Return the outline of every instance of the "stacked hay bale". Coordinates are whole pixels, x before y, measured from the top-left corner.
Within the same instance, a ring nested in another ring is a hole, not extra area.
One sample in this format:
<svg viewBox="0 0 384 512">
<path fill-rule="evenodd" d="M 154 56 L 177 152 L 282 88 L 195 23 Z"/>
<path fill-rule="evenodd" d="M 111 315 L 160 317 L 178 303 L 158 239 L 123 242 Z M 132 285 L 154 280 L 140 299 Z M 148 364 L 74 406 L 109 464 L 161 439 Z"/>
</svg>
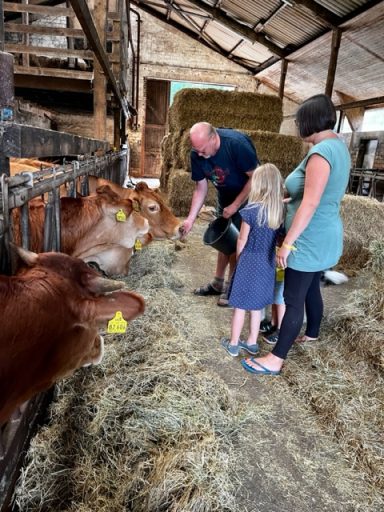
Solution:
<svg viewBox="0 0 384 512">
<path fill-rule="evenodd" d="M 194 186 L 190 176 L 190 145 L 188 133 L 191 126 L 195 123 L 201 121 L 207 121 L 217 127 L 224 127 L 233 128 L 248 134 L 255 143 L 260 162 L 271 162 L 278 166 L 284 177 L 300 162 L 305 153 L 305 147 L 301 140 L 295 137 L 282 135 L 278 133 L 282 120 L 282 104 L 280 99 L 276 96 L 245 92 L 223 91 L 212 89 L 185 89 L 177 93 L 169 112 L 169 123 L 170 133 L 164 138 L 162 146 L 162 163 L 161 186 L 168 194 L 170 203 L 176 215 L 184 215 L 188 213 Z M 216 200 L 216 194 L 213 186 L 210 186 L 206 204 L 215 206 Z"/>
<path fill-rule="evenodd" d="M 368 248 L 370 258 L 363 273 L 365 288 L 351 293 L 344 302 L 323 325 L 319 342 L 296 347 L 286 367 L 284 374 L 297 393 L 313 407 L 325 428 L 336 436 L 344 454 L 351 461 L 352 466 L 364 473 L 366 483 L 377 496 L 382 506 L 371 510 L 384 510 L 384 458 L 383 437 L 384 411 L 383 407 L 384 395 L 384 348 L 383 343 L 384 321 L 384 239 L 373 241 Z"/>
<path fill-rule="evenodd" d="M 352 277 L 354 275 L 365 266 L 369 258 L 369 246 L 374 240 L 384 240 L 384 204 L 379 202 L 375 199 L 359 196 L 355 196 L 347 194 L 343 199 L 341 209 L 341 214 L 344 226 L 344 243 L 343 254 L 337 267 Z"/>
</svg>

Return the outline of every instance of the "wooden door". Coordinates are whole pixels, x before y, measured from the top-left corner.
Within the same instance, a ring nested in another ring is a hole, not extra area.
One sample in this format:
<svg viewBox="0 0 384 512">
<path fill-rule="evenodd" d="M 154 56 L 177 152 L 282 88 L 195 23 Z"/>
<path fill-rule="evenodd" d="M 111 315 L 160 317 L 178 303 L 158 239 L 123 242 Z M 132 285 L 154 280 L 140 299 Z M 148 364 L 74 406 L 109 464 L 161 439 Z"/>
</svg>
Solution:
<svg viewBox="0 0 384 512">
<path fill-rule="evenodd" d="M 161 157 L 160 150 L 161 142 L 167 131 L 167 115 L 169 106 L 170 88 L 170 82 L 162 80 L 154 80 L 148 79 L 146 82 L 146 102 L 144 126 L 142 136 L 141 165 L 141 176 L 145 177 L 160 178 L 161 170 Z"/>
</svg>

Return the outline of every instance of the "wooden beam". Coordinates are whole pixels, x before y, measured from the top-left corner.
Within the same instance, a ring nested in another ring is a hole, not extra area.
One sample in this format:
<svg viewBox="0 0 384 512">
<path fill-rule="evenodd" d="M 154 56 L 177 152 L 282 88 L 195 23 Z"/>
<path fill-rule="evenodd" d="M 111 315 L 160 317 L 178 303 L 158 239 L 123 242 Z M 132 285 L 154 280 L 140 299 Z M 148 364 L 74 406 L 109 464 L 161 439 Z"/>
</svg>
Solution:
<svg viewBox="0 0 384 512">
<path fill-rule="evenodd" d="M 341 17 L 338 16 L 318 3 L 312 0 L 295 0 L 294 3 L 295 4 L 301 5 L 305 7 L 313 13 L 320 19 L 324 22 L 331 27 L 337 27 L 341 22 Z"/>
<path fill-rule="evenodd" d="M 93 77 L 93 72 L 89 71 L 84 71 L 69 69 L 38 67 L 27 67 L 15 65 L 14 70 L 15 75 L 40 76 L 74 79 L 88 81 L 92 81 Z"/>
<path fill-rule="evenodd" d="M 63 48 L 44 47 L 36 46 L 31 46 L 16 44 L 10 44 L 6 43 L 5 48 L 7 52 L 19 54 L 22 53 L 40 55 L 46 56 L 48 55 L 55 58 L 72 57 L 76 58 L 80 58 L 92 60 L 94 59 L 94 55 L 92 51 L 84 50 L 70 50 Z"/>
<path fill-rule="evenodd" d="M 127 118 L 131 117 L 132 109 L 126 98 L 123 98 L 111 69 L 106 53 L 100 41 L 100 39 L 96 29 L 88 6 L 85 0 L 70 0 L 73 9 L 82 27 L 90 45 L 107 78 L 116 97 Z"/>
<path fill-rule="evenodd" d="M 4 4 L 3 0 L 0 0 L 0 52 L 3 52 L 4 50 L 5 33 L 4 28 Z"/>
<path fill-rule="evenodd" d="M 330 58 L 327 77 L 325 90 L 325 94 L 331 97 L 332 95 L 333 87 L 335 78 L 338 56 L 340 46 L 342 31 L 340 28 L 334 28 L 332 35 L 332 42 Z"/>
<path fill-rule="evenodd" d="M 280 57 L 284 57 L 285 55 L 284 49 L 274 44 L 264 35 L 260 33 L 256 33 L 253 29 L 243 24 L 238 22 L 224 11 L 222 9 L 213 7 L 201 0 L 188 0 L 189 3 L 210 14 L 214 20 L 220 23 L 239 35 L 247 39 L 252 42 L 256 42 L 261 44 L 268 48 L 271 52 Z"/>
<path fill-rule="evenodd" d="M 379 107 L 384 106 L 384 96 L 379 96 L 381 97 L 377 97 L 363 100 L 355 101 L 337 105 L 334 107 L 338 110 L 346 110 L 354 108 L 372 106 L 377 106 Z"/>
<path fill-rule="evenodd" d="M 93 72 L 88 74 L 92 76 L 89 80 L 79 79 L 75 77 L 71 78 L 66 76 L 63 77 L 57 76 L 58 72 L 63 71 L 68 71 L 70 70 L 50 69 L 45 68 L 46 74 L 44 74 L 44 68 L 41 69 L 42 75 L 27 73 L 27 69 L 31 71 L 36 68 L 27 68 L 25 73 L 26 74 L 15 74 L 14 80 L 15 82 L 15 87 L 20 88 L 35 89 L 68 92 L 85 93 L 92 94 L 92 88 Z"/>
<path fill-rule="evenodd" d="M 282 100 L 284 96 L 284 89 L 287 71 L 288 66 L 288 62 L 286 59 L 282 59 L 281 62 L 281 70 L 279 88 L 279 96 Z"/>
<path fill-rule="evenodd" d="M 76 16 L 74 12 L 71 8 L 62 8 L 55 6 L 44 5 L 22 4 L 10 2 L 4 2 L 4 12 L 17 12 L 21 13 L 26 12 L 35 14 L 39 14 L 47 16 L 59 16 L 74 17 Z"/>
<path fill-rule="evenodd" d="M 33 127 L 31 126 L 14 123 L 0 123 L 0 131 L 2 135 L 4 153 L 9 157 L 27 157 L 34 154 L 37 158 L 61 155 L 67 155 L 90 154 L 99 149 L 109 150 L 109 143 L 105 141 L 80 137 L 76 135 Z"/>
<path fill-rule="evenodd" d="M 94 136 L 98 139 L 106 139 L 107 106 L 106 83 L 106 79 L 102 71 L 101 63 L 95 59 L 94 64 L 94 89 L 93 98 Z M 100 42 L 103 48 L 105 48 L 105 31 L 107 4 L 106 0 L 95 0 L 94 5 L 94 12 L 95 27 L 100 35 Z"/>
</svg>

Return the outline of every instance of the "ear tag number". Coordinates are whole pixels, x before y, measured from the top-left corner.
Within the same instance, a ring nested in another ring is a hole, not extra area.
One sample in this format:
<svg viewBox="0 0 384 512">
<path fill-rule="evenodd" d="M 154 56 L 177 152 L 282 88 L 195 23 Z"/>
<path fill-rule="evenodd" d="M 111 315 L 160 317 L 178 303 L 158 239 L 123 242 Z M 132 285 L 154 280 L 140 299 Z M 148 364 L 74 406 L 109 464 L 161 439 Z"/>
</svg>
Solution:
<svg viewBox="0 0 384 512">
<path fill-rule="evenodd" d="M 107 333 L 124 333 L 127 331 L 127 327 L 128 323 L 123 317 L 121 311 L 117 311 L 112 319 L 108 322 Z"/>
<path fill-rule="evenodd" d="M 126 220 L 126 216 L 125 212 L 121 209 L 116 213 L 116 220 L 119 222 L 125 222 Z"/>
<path fill-rule="evenodd" d="M 138 251 L 142 250 L 142 243 L 141 241 L 137 239 L 135 242 L 134 248 L 136 248 L 134 249 Z"/>
</svg>

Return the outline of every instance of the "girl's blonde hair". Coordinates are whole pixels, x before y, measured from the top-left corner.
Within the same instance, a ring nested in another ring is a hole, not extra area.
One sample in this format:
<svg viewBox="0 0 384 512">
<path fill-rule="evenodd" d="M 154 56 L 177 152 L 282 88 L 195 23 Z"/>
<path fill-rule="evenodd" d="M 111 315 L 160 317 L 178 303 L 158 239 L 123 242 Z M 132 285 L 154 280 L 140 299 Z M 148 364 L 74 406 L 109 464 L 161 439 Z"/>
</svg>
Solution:
<svg viewBox="0 0 384 512">
<path fill-rule="evenodd" d="M 283 181 L 280 172 L 276 166 L 270 163 L 267 163 L 258 167 L 253 173 L 251 180 L 251 190 L 249 196 L 249 202 L 251 207 L 254 202 L 262 205 L 258 213 L 258 222 L 260 226 L 267 221 L 269 227 L 276 230 L 282 223 L 284 214 L 283 199 Z"/>
</svg>

